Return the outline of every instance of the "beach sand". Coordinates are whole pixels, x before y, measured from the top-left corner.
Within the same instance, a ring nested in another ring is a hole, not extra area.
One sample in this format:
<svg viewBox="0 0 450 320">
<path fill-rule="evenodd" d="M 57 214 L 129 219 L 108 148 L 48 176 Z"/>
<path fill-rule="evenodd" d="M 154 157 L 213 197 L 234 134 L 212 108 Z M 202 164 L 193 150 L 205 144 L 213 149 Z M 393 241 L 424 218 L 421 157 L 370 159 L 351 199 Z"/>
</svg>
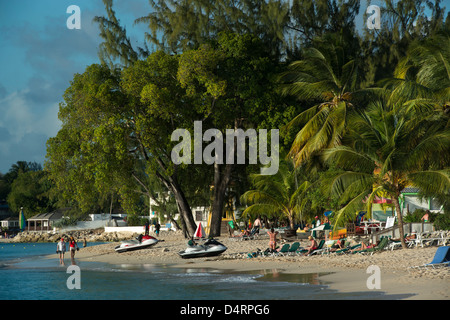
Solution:
<svg viewBox="0 0 450 320">
<path fill-rule="evenodd" d="M 161 242 L 150 248 L 131 252 L 117 253 L 114 249 L 121 242 L 115 242 L 83 248 L 78 251 L 75 258 L 81 261 L 96 261 L 119 265 L 124 264 L 156 264 L 184 268 L 207 268 L 234 271 L 271 270 L 276 272 L 301 274 L 310 273 L 326 273 L 319 276 L 320 280 L 333 289 L 343 292 L 361 292 L 376 291 L 385 293 L 389 295 L 399 295 L 406 299 L 445 300 L 450 299 L 450 268 L 430 268 L 412 269 L 408 267 L 421 265 L 431 262 L 437 249 L 436 246 L 405 249 L 387 250 L 369 255 L 356 254 L 336 255 L 268 257 L 247 258 L 247 254 L 258 249 L 265 250 L 268 246 L 268 238 L 262 235 L 260 239 L 240 241 L 236 238 L 222 237 L 216 239 L 229 248 L 221 255 L 216 257 L 189 259 L 182 259 L 177 253 L 186 248 L 186 240 L 177 232 L 163 232 L 158 238 Z M 378 266 L 380 271 L 380 289 L 369 289 L 367 284 L 369 277 L 372 277 L 372 272 L 367 272 L 368 266 Z M 307 246 L 306 240 L 300 240 L 302 246 Z M 57 259 L 56 254 L 50 257 Z"/>
</svg>

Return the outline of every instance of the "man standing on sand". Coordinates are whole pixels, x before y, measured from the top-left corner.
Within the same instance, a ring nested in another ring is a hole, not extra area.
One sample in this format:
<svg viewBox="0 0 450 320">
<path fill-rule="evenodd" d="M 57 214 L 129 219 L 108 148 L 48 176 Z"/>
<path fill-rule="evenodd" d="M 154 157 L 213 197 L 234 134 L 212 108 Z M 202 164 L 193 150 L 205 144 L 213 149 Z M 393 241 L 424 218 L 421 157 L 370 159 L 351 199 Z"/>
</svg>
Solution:
<svg viewBox="0 0 450 320">
<path fill-rule="evenodd" d="M 147 220 L 145 224 L 145 235 L 149 235 L 149 220 Z"/>
<path fill-rule="evenodd" d="M 256 220 L 254 222 L 253 227 L 255 231 L 254 232 L 255 234 L 259 234 L 259 231 L 262 225 L 261 222 L 259 215 Z"/>
<path fill-rule="evenodd" d="M 64 254 L 66 250 L 66 246 L 65 243 L 64 238 L 61 238 L 60 242 L 58 242 L 57 247 L 57 251 L 55 252 L 59 253 L 60 263 L 62 265 L 64 265 Z"/>
</svg>

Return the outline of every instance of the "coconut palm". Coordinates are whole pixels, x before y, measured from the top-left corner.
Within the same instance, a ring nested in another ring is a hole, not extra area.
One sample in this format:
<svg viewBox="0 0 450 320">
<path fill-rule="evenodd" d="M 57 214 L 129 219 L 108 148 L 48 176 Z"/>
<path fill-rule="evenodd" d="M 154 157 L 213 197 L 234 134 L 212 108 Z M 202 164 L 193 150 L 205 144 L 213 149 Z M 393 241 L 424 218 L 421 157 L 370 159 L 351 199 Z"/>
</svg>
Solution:
<svg viewBox="0 0 450 320">
<path fill-rule="evenodd" d="M 344 45 L 328 43 L 326 45 L 320 44 L 305 50 L 303 54 L 303 59 L 292 63 L 288 71 L 281 76 L 283 94 L 295 96 L 300 100 L 315 104 L 294 118 L 287 127 L 297 126 L 301 128 L 298 132 L 290 150 L 289 156 L 293 157 L 296 166 L 300 165 L 310 158 L 313 154 L 323 149 L 339 145 L 347 123 L 349 114 L 354 107 L 357 99 L 368 92 L 358 88 L 360 80 L 358 63 L 356 59 L 350 59 L 346 56 Z"/>
<path fill-rule="evenodd" d="M 437 108 L 442 112 L 448 113 L 450 109 L 450 37 L 447 35 L 436 34 L 433 37 L 418 41 L 413 42 L 408 49 L 407 54 L 399 63 L 394 73 L 394 79 L 389 79 L 385 81 L 386 87 L 390 90 L 389 98 L 391 103 L 403 108 L 406 113 L 412 110 L 416 112 L 427 112 L 432 111 Z"/>
<path fill-rule="evenodd" d="M 450 150 L 450 130 L 442 119 L 431 115 L 418 117 L 414 112 L 404 112 L 403 108 L 390 106 L 386 102 L 378 101 L 369 105 L 366 111 L 362 111 L 352 116 L 350 120 L 352 124 L 348 133 L 350 144 L 343 146 L 338 146 L 324 151 L 323 157 L 326 162 L 334 164 L 346 170 L 328 180 L 329 191 L 340 196 L 345 205 L 337 214 L 338 221 L 359 208 L 365 200 L 369 217 L 371 213 L 372 203 L 376 196 L 386 196 L 392 199 L 397 215 L 402 245 L 406 249 L 406 244 L 404 240 L 402 216 L 399 203 L 399 197 L 402 190 L 410 184 L 420 188 L 426 194 L 447 194 L 450 189 L 450 171 L 448 166 L 442 166 L 442 158 L 447 158 Z"/>
<path fill-rule="evenodd" d="M 308 189 L 312 184 L 306 180 L 301 180 L 301 176 L 290 161 L 281 161 L 277 174 L 273 175 L 268 175 L 254 174 L 250 176 L 255 189 L 245 192 L 241 197 L 241 202 L 245 205 L 249 205 L 242 213 L 244 217 L 258 215 L 265 215 L 269 217 L 286 217 L 289 221 L 292 230 L 294 227 L 294 218 L 300 214 L 304 208 L 307 202 L 306 195 Z"/>
</svg>

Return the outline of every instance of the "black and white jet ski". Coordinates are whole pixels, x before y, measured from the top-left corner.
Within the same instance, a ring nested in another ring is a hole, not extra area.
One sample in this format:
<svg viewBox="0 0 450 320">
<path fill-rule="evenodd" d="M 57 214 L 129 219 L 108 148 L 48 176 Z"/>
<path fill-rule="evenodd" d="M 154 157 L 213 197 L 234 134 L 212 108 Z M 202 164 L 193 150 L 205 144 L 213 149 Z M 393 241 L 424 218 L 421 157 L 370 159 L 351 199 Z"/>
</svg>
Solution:
<svg viewBox="0 0 450 320">
<path fill-rule="evenodd" d="M 122 241 L 120 245 L 115 247 L 115 251 L 121 253 L 119 252 L 124 252 L 143 249 L 148 248 L 158 243 L 157 239 L 151 236 L 146 235 L 144 236 L 141 235 L 135 239 Z"/>
<path fill-rule="evenodd" d="M 197 245 L 188 246 L 185 250 L 178 252 L 181 258 L 185 259 L 190 258 L 217 256 L 227 250 L 227 247 L 222 244 L 214 239 L 208 239 L 202 245 L 197 244 Z"/>
</svg>

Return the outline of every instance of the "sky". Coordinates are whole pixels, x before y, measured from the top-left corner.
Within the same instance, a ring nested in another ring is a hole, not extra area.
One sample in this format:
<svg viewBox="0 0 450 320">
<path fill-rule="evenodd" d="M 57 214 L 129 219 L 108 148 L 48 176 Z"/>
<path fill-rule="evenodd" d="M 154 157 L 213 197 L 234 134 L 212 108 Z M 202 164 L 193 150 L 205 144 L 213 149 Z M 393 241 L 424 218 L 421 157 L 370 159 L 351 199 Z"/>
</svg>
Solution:
<svg viewBox="0 0 450 320">
<path fill-rule="evenodd" d="M 91 21 L 96 16 L 106 15 L 102 0 L 0 0 L 0 173 L 7 173 L 12 165 L 18 161 L 37 162 L 44 166 L 47 139 L 56 135 L 61 126 L 58 116 L 59 104 L 75 73 L 83 73 L 87 65 L 99 62 L 97 51 L 100 40 L 98 26 Z M 114 0 L 114 9 L 122 25 L 126 27 L 127 33 L 133 45 L 143 47 L 145 26 L 132 24 L 136 18 L 146 15 L 151 9 L 147 0 Z M 81 14 L 81 29 L 69 29 L 66 24 L 73 12 L 67 13 L 67 8 L 72 5 L 79 6 Z M 367 1 L 361 1 L 360 13 L 355 22 L 358 29 L 364 26 L 363 16 Z M 445 0 L 442 5 L 450 8 L 450 0 Z M 380 0 L 373 0 L 371 4 L 379 4 Z"/>
<path fill-rule="evenodd" d="M 44 166 L 47 139 L 56 135 L 61 126 L 58 116 L 59 104 L 75 73 L 83 73 L 87 65 L 100 62 L 96 51 L 101 41 L 98 26 L 91 20 L 96 16 L 106 15 L 102 0 L 0 0 L 0 173 L 7 173 L 12 165 L 18 161 L 37 162 Z M 141 46 L 144 42 L 144 25 L 133 26 L 133 21 L 151 11 L 147 0 L 114 0 L 114 9 L 122 25 L 125 25 L 132 42 Z M 73 14 L 65 12 L 70 5 L 77 5 L 80 9 L 80 29 L 68 29 L 67 21 Z"/>
</svg>

